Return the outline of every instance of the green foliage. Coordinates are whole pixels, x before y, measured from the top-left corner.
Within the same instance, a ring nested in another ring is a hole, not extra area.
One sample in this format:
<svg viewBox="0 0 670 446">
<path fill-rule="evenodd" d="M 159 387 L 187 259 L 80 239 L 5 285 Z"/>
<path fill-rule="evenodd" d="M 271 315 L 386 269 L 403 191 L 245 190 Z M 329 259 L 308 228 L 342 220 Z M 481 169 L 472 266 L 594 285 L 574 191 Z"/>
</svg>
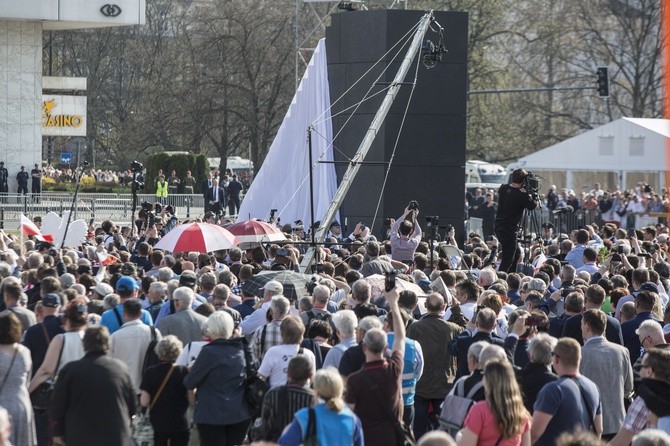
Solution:
<svg viewBox="0 0 670 446">
<path fill-rule="evenodd" d="M 145 164 L 146 170 L 145 184 L 146 184 L 144 193 L 156 193 L 156 180 L 158 173 L 161 168 L 166 179 L 170 176 L 172 170 L 175 170 L 177 176 L 181 179 L 186 178 L 186 173 L 189 169 L 196 180 L 196 191 L 199 187 L 201 182 L 204 180 L 209 169 L 209 164 L 205 155 L 196 155 L 192 153 L 180 153 L 160 152 L 149 155 Z"/>
<path fill-rule="evenodd" d="M 79 191 L 81 193 L 103 193 L 126 194 L 130 193 L 131 191 L 130 187 L 121 186 L 115 183 L 96 183 L 93 185 L 81 185 Z M 75 189 L 75 183 L 69 183 L 60 182 L 53 184 L 43 184 L 42 191 L 64 192 L 73 193 Z"/>
</svg>

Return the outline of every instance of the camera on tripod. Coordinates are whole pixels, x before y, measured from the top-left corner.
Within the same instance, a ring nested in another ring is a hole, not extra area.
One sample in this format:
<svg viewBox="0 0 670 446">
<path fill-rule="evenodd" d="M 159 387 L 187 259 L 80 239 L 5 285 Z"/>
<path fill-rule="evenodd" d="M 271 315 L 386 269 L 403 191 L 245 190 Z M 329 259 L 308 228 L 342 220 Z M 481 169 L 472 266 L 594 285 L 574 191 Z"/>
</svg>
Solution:
<svg viewBox="0 0 670 446">
<path fill-rule="evenodd" d="M 425 218 L 426 224 L 425 237 L 430 240 L 434 240 L 438 237 L 439 217 L 437 216 L 426 216 Z"/>
<path fill-rule="evenodd" d="M 526 176 L 523 183 L 523 187 L 529 194 L 536 195 L 539 193 L 540 185 L 540 177 L 529 171 Z"/>
<path fill-rule="evenodd" d="M 142 172 L 144 166 L 137 161 L 131 161 L 130 168 L 133 173 L 133 180 L 131 186 L 131 190 L 134 192 L 141 189 L 144 189 L 145 183 L 137 180 L 137 174 Z"/>
</svg>

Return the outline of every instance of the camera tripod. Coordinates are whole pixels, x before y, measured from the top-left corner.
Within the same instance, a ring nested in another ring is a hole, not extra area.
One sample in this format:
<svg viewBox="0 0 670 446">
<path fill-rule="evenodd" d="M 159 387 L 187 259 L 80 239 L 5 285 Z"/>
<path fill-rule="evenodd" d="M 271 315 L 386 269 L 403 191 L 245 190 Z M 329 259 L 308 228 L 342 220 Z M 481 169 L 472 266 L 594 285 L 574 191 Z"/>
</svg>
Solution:
<svg viewBox="0 0 670 446">
<path fill-rule="evenodd" d="M 535 240 L 541 238 L 541 229 L 538 216 L 535 209 L 531 210 L 525 209 L 520 225 L 520 235 L 518 238 L 518 242 L 524 246 L 524 255 L 521 263 L 517 264 L 516 271 L 524 273 L 526 275 L 533 275 L 534 271 L 533 265 L 531 264 L 530 251 L 529 247 L 534 243 L 533 234 L 535 234 Z"/>
</svg>

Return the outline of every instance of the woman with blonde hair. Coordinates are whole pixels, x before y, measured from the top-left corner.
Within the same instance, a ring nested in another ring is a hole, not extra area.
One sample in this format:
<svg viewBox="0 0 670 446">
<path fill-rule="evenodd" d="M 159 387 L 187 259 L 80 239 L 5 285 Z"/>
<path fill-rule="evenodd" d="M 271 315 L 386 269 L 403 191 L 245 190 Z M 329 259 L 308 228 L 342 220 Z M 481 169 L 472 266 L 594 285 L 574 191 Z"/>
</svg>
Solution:
<svg viewBox="0 0 670 446">
<path fill-rule="evenodd" d="M 531 442 L 530 433 L 530 424 L 531 418 L 523 403 L 523 399 L 512 368 L 508 361 L 495 361 L 487 364 L 484 370 L 483 380 L 486 399 L 473 405 L 465 419 L 464 426 L 457 436 L 457 445 L 462 446 L 530 446 Z"/>
<path fill-rule="evenodd" d="M 358 446 L 363 445 L 363 432 L 360 420 L 345 404 L 343 399 L 344 383 L 337 369 L 329 367 L 317 371 L 313 379 L 314 392 L 323 402 L 312 408 L 304 408 L 296 412 L 293 421 L 286 429 L 278 441 L 279 446 L 295 446 L 308 443 L 309 439 L 317 441 L 310 443 L 328 446 Z"/>
</svg>

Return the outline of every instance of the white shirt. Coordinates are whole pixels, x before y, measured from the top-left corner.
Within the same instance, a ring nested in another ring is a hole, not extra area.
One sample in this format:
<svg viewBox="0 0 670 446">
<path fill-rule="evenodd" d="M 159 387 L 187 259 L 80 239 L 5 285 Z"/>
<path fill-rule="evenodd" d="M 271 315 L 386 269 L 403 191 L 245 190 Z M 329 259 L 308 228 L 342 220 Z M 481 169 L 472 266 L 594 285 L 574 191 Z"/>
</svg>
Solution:
<svg viewBox="0 0 670 446">
<path fill-rule="evenodd" d="M 298 354 L 300 347 L 296 344 L 284 344 L 269 348 L 264 356 L 261 364 L 258 370 L 258 374 L 267 378 L 269 383 L 272 388 L 287 384 L 287 370 L 289 361 Z M 316 373 L 315 364 L 315 357 L 312 351 L 303 347 L 303 354 L 310 359 L 312 367 L 312 373 Z"/>
<path fill-rule="evenodd" d="M 185 345 L 180 355 L 175 362 L 175 365 L 181 365 L 189 367 L 192 367 L 200 352 L 203 346 L 208 344 L 208 341 L 194 341 Z"/>
<path fill-rule="evenodd" d="M 472 319 L 476 305 L 476 302 L 467 302 L 460 305 L 463 314 L 465 318 L 469 321 Z M 448 321 L 451 316 L 451 308 L 447 308 L 444 315 L 443 319 Z"/>
<path fill-rule="evenodd" d="M 139 319 L 123 323 L 120 329 L 111 334 L 109 355 L 125 363 L 128 368 L 129 373 L 136 391 L 139 395 L 142 375 L 142 369 L 147 349 L 151 341 L 151 329 Z M 162 338 L 160 332 L 156 328 L 156 337 L 158 341 Z"/>
<path fill-rule="evenodd" d="M 270 301 L 263 303 L 261 307 L 246 317 L 240 324 L 240 328 L 244 336 L 248 336 L 253 334 L 257 328 L 267 323 L 266 315 L 268 310 L 270 306 Z"/>
</svg>

